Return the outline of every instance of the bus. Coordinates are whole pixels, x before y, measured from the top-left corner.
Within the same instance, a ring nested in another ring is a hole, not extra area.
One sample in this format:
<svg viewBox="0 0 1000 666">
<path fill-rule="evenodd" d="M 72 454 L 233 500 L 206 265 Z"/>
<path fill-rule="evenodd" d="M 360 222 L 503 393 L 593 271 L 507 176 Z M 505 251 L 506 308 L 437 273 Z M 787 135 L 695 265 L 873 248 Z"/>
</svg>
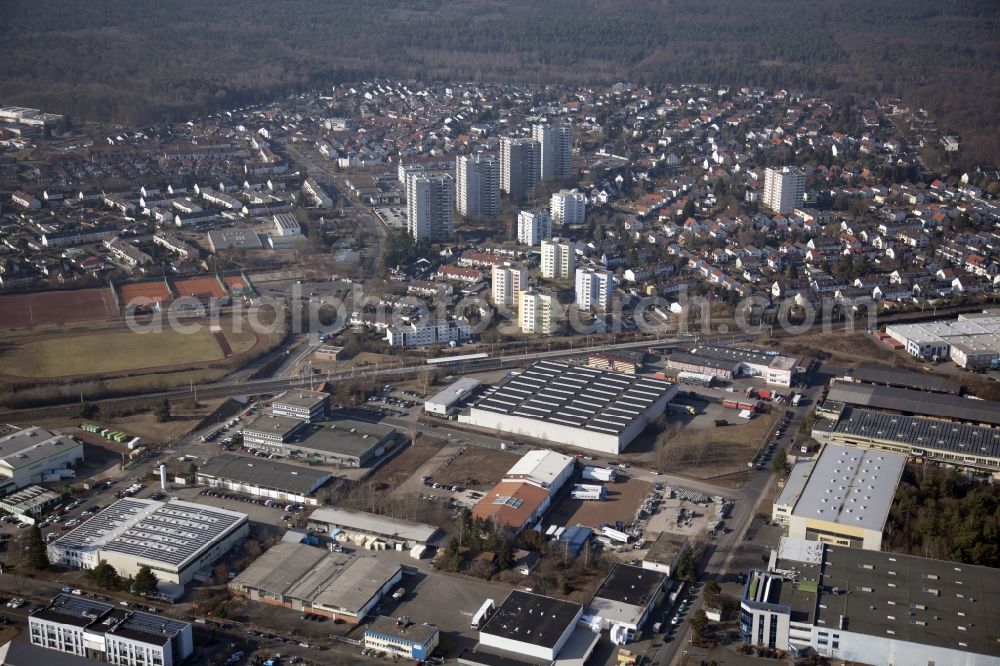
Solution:
<svg viewBox="0 0 1000 666">
<path fill-rule="evenodd" d="M 478 630 L 482 624 L 486 622 L 495 610 L 495 603 L 493 599 L 487 599 L 473 617 L 470 626 L 474 630 Z"/>
</svg>

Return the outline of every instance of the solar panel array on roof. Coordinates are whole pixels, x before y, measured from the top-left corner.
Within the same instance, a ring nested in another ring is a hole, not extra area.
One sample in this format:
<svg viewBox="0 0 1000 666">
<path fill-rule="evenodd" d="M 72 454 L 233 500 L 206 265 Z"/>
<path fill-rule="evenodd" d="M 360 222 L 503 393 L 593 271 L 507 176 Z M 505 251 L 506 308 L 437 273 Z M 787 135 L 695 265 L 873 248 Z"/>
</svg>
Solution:
<svg viewBox="0 0 1000 666">
<path fill-rule="evenodd" d="M 506 383 L 485 395 L 475 406 L 480 409 L 617 435 L 623 431 L 672 387 L 668 382 L 645 377 L 638 377 L 551 361 L 540 361 Z"/>
<path fill-rule="evenodd" d="M 915 448 L 930 448 L 972 456 L 1000 458 L 1000 429 L 974 426 L 925 418 L 904 416 L 848 407 L 844 410 L 840 419 L 832 430 L 837 433 L 905 443 Z"/>
<path fill-rule="evenodd" d="M 1000 406 L 994 401 L 969 399 L 952 395 L 886 386 L 848 383 L 835 381 L 828 394 L 829 400 L 870 408 L 896 411 L 911 414 L 990 424 L 995 426 L 1000 425 Z"/>
</svg>

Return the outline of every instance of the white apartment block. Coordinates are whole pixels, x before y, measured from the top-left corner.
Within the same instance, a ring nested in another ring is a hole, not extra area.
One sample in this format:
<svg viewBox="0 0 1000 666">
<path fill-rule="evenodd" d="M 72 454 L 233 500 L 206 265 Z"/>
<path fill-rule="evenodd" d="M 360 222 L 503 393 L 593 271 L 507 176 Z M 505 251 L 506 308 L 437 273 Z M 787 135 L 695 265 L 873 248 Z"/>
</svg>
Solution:
<svg viewBox="0 0 1000 666">
<path fill-rule="evenodd" d="M 513 200 L 517 201 L 534 198 L 540 179 L 540 142 L 527 138 L 521 138 L 503 137 L 501 141 L 501 189 Z"/>
<path fill-rule="evenodd" d="M 397 168 L 397 177 L 400 183 L 405 186 L 407 185 L 408 176 L 421 175 L 425 172 L 423 165 L 405 164 L 401 162 Z"/>
<path fill-rule="evenodd" d="M 532 129 L 532 138 L 540 144 L 540 180 L 566 178 L 570 176 L 572 163 L 572 151 L 573 133 L 572 126 L 567 124 L 550 125 L 546 124 L 535 124 Z"/>
<path fill-rule="evenodd" d="M 552 235 L 552 220 L 549 211 L 541 209 L 523 210 L 518 213 L 518 243 L 536 247 L 541 241 L 550 239 Z"/>
<path fill-rule="evenodd" d="M 533 290 L 521 291 L 518 298 L 518 321 L 519 327 L 523 333 L 546 335 L 555 333 L 558 325 L 558 299 L 553 295 L 543 294 Z"/>
<path fill-rule="evenodd" d="M 763 203 L 765 207 L 779 214 L 788 214 L 803 205 L 804 197 L 805 175 L 801 169 L 785 167 L 779 169 L 767 168 L 765 174 L 765 182 Z"/>
<path fill-rule="evenodd" d="M 473 156 L 460 156 L 456 158 L 456 208 L 462 216 L 495 216 L 499 210 L 500 186 L 500 162 L 496 157 L 488 155 L 477 155 Z"/>
<path fill-rule="evenodd" d="M 428 346 L 436 344 L 447 345 L 451 343 L 460 343 L 469 339 L 471 335 L 468 323 L 460 320 L 455 321 L 436 320 L 438 321 L 423 321 L 411 324 L 388 328 L 386 332 L 386 340 L 392 347 L 409 348 Z"/>
<path fill-rule="evenodd" d="M 613 275 L 608 271 L 578 268 L 576 272 L 576 302 L 579 310 L 589 310 L 593 308 L 602 311 L 610 311 L 614 285 Z"/>
<path fill-rule="evenodd" d="M 575 267 L 575 250 L 572 243 L 558 238 L 541 241 L 541 273 L 543 278 L 550 279 L 567 279 L 574 275 Z"/>
<path fill-rule="evenodd" d="M 432 242 L 450 239 L 453 235 L 454 198 L 455 194 L 454 179 L 449 175 L 428 176 L 423 174 L 407 178 L 407 221 L 409 234 L 416 240 L 427 240 Z"/>
<path fill-rule="evenodd" d="M 518 295 L 527 288 L 528 273 L 524 266 L 507 264 L 502 266 L 494 266 L 492 272 L 492 288 L 493 300 L 496 305 L 513 306 L 518 303 Z"/>
<path fill-rule="evenodd" d="M 575 189 L 570 190 L 562 190 L 552 195 L 550 202 L 551 217 L 553 225 L 581 225 L 585 224 L 586 208 L 586 196 Z"/>
</svg>

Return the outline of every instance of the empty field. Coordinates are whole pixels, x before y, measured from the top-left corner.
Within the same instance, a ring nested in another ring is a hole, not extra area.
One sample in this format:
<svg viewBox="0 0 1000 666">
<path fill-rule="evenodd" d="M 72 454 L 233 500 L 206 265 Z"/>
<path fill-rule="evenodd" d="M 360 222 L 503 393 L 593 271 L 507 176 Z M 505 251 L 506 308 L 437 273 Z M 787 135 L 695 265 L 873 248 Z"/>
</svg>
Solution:
<svg viewBox="0 0 1000 666">
<path fill-rule="evenodd" d="M 522 456 L 522 454 L 470 446 L 462 454 L 457 456 L 451 463 L 432 472 L 434 481 L 448 485 L 457 485 L 472 488 L 485 488 L 496 484 L 505 474 Z"/>
<path fill-rule="evenodd" d="M 46 338 L 33 341 L 11 349 L 0 356 L 0 366 L 5 374 L 19 377 L 48 378 L 109 373 L 210 362 L 223 359 L 225 354 L 210 330 L 203 328 L 189 335 L 169 330 L 145 334 L 123 331 Z M 227 330 L 225 336 L 235 354 L 246 352 L 256 344 L 256 335 L 248 330 L 237 333 Z"/>
<path fill-rule="evenodd" d="M 667 441 L 664 448 L 656 452 L 655 464 L 662 472 L 679 473 L 692 477 L 705 479 L 748 470 L 747 464 L 762 445 L 780 412 L 780 408 L 771 413 L 758 415 L 744 424 L 719 427 L 683 428 L 679 434 Z"/>
<path fill-rule="evenodd" d="M 0 328 L 5 329 L 29 328 L 36 326 L 73 323 L 113 319 L 118 316 L 118 307 L 109 288 L 91 289 L 14 294 L 0 296 Z"/>
</svg>

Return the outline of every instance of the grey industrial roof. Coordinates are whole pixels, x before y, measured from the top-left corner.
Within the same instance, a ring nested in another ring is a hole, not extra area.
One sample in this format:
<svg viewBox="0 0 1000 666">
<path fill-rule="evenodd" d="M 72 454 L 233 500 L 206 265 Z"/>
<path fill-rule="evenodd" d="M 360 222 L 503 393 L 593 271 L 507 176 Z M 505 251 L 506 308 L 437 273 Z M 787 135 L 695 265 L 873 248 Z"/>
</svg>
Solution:
<svg viewBox="0 0 1000 666">
<path fill-rule="evenodd" d="M 794 506 L 802 492 L 811 473 L 815 462 L 815 458 L 798 458 L 793 465 L 790 473 L 780 493 L 774 503 L 780 506 Z"/>
<path fill-rule="evenodd" d="M 335 507 L 322 507 L 313 512 L 309 517 L 309 521 L 364 533 L 422 543 L 427 543 L 438 531 L 437 527 L 430 525 L 403 520 L 357 510 Z"/>
<path fill-rule="evenodd" d="M 475 408 L 604 433 L 619 435 L 661 397 L 677 391 L 671 383 L 646 377 L 629 375 L 551 361 L 539 361 L 488 394 L 476 404 Z"/>
<path fill-rule="evenodd" d="M 835 444 L 827 444 L 814 465 L 811 473 L 792 511 L 792 515 L 872 530 L 881 531 L 889 514 L 896 488 L 905 465 L 906 457 L 888 452 L 871 451 Z"/>
<path fill-rule="evenodd" d="M 46 666 L 96 666 L 105 662 L 82 657 L 69 653 L 49 649 L 29 643 L 27 637 L 23 636 L 15 640 L 10 640 L 0 647 L 0 662 L 6 666 L 38 666 L 42 663 Z"/>
<path fill-rule="evenodd" d="M 739 368 L 741 362 L 727 359 L 720 359 L 703 355 L 683 352 L 675 352 L 668 357 L 668 361 L 688 365 L 708 367 L 723 370 L 734 374 Z"/>
<path fill-rule="evenodd" d="M 552 649 L 568 628 L 575 626 L 575 620 L 582 610 L 582 606 L 575 603 L 518 590 L 513 590 L 479 632 Z"/>
<path fill-rule="evenodd" d="M 437 393 L 425 402 L 429 404 L 438 404 L 448 407 L 466 396 L 472 391 L 480 386 L 481 382 L 476 379 L 467 377 L 459 379 Z"/>
<path fill-rule="evenodd" d="M 687 538 L 682 535 L 664 531 L 659 534 L 647 551 L 644 560 L 650 562 L 667 565 L 671 565 L 675 560 L 687 542 Z"/>
<path fill-rule="evenodd" d="M 311 423 L 295 434 L 284 446 L 288 449 L 308 449 L 350 457 L 363 458 L 395 432 L 394 428 L 384 425 L 352 420 L 339 420 L 335 421 Z"/>
<path fill-rule="evenodd" d="M 54 542 L 55 547 L 80 550 L 91 549 L 123 553 L 137 557 L 160 562 L 182 569 L 185 564 L 213 546 L 215 541 L 248 520 L 247 515 L 233 511 L 177 500 L 165 502 L 128 498 L 119 500 Z"/>
<path fill-rule="evenodd" d="M 209 231 L 209 239 L 212 246 L 215 250 L 229 249 L 234 248 L 262 249 L 263 246 L 258 235 L 253 229 L 237 228 L 229 228 Z"/>
<path fill-rule="evenodd" d="M 905 416 L 857 408 L 845 407 L 836 423 L 825 420 L 817 422 L 816 428 L 843 435 L 851 435 L 869 439 L 890 441 L 908 445 L 915 449 L 934 449 L 959 454 L 1000 459 L 1000 429 L 946 422 L 934 419 Z"/>
<path fill-rule="evenodd" d="M 883 384 L 900 387 L 912 387 L 921 390 L 958 395 L 961 391 L 961 384 L 936 375 L 885 366 L 873 363 L 862 363 L 853 372 L 853 378 L 864 383 Z"/>
<path fill-rule="evenodd" d="M 396 637 L 422 645 L 431 639 L 438 631 L 437 626 L 421 623 L 401 622 L 392 617 L 378 616 L 365 628 L 365 632 L 371 632 L 387 636 Z"/>
<path fill-rule="evenodd" d="M 242 427 L 241 431 L 244 433 L 262 433 L 275 434 L 283 438 L 287 436 L 304 422 L 300 419 L 286 416 L 269 414 L 264 413 L 259 415 L 249 423 Z"/>
<path fill-rule="evenodd" d="M 57 451 L 72 449 L 81 445 L 65 436 L 56 434 L 44 429 L 32 426 L 15 432 L 0 438 L 0 460 L 11 468 L 16 469 L 27 466 L 51 456 Z"/>
<path fill-rule="evenodd" d="M 83 627 L 92 632 L 107 633 L 161 646 L 188 627 L 187 623 L 159 615 L 132 611 L 108 604 L 98 602 L 83 597 L 65 594 L 59 594 L 50 601 L 48 605 L 32 614 L 32 616 L 51 622 Z"/>
<path fill-rule="evenodd" d="M 846 616 L 849 631 L 884 638 L 945 647 L 961 651 L 1000 657 L 1000 591 L 1000 569 L 969 565 L 884 552 L 832 546 L 827 546 L 824 558 L 822 584 L 817 611 L 817 623 L 820 628 L 837 629 L 840 616 Z M 842 594 L 836 595 L 822 591 L 838 587 Z"/>
<path fill-rule="evenodd" d="M 264 458 L 248 457 L 230 454 L 224 454 L 208 459 L 198 470 L 198 474 L 256 485 L 271 489 L 286 491 L 301 494 L 308 494 L 316 487 L 330 478 L 331 474 L 326 471 L 268 460 Z"/>
<path fill-rule="evenodd" d="M 1000 404 L 992 401 L 970 399 L 956 396 L 909 389 L 842 382 L 834 382 L 828 394 L 828 400 L 843 402 L 847 404 L 895 411 L 910 414 L 928 416 L 995 425 L 1000 425 Z"/>
</svg>

